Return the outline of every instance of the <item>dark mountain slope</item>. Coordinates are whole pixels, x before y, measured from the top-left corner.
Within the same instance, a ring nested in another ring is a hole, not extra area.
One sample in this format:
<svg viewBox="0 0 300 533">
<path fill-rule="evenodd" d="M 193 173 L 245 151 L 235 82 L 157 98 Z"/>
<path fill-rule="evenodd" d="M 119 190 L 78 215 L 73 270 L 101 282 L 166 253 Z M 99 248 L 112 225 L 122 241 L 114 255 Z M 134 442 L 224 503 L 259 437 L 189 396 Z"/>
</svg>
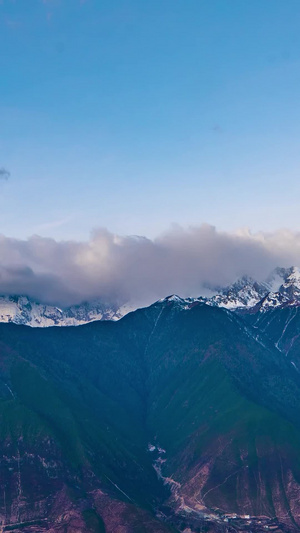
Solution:
<svg viewBox="0 0 300 533">
<path fill-rule="evenodd" d="M 0 385 L 1 447 L 0 509 L 3 520 L 14 522 L 47 519 L 54 531 L 114 531 L 116 526 L 125 525 L 123 531 L 134 531 L 137 524 L 141 531 L 163 531 L 167 526 L 157 518 L 173 522 L 178 529 L 206 527 L 213 531 L 231 527 L 230 520 L 238 520 L 234 526 L 250 532 L 249 518 L 226 518 L 223 514 L 253 515 L 251 531 L 264 531 L 258 522 L 264 520 L 268 526 L 282 524 L 281 531 L 299 531 L 299 524 L 300 376 L 291 363 L 263 336 L 237 316 L 228 311 L 199 304 L 185 311 L 173 301 L 166 301 L 128 315 L 118 322 L 99 322 L 75 328 L 34 329 L 8 324 L 0 324 Z"/>
<path fill-rule="evenodd" d="M 300 306 L 291 306 L 293 307 L 276 308 L 268 310 L 262 313 L 258 311 L 255 313 L 245 314 L 245 319 L 254 326 L 257 330 L 262 331 L 279 350 L 286 355 L 289 360 L 294 362 L 297 368 L 300 368 Z"/>
<path fill-rule="evenodd" d="M 119 512 L 120 502 L 114 503 L 116 497 L 122 500 L 122 522 L 126 523 L 126 512 L 134 519 L 132 507 L 142 505 L 145 510 L 144 515 L 137 511 L 141 522 L 151 523 L 152 518 L 146 513 L 165 492 L 154 471 L 142 437 L 143 427 L 142 423 L 143 407 L 137 399 L 134 405 L 130 386 L 122 385 L 122 391 L 125 407 L 121 402 L 117 403 L 113 389 L 120 395 L 121 379 L 119 388 L 106 375 L 104 392 L 84 375 L 85 357 L 90 352 L 84 348 L 86 337 L 82 338 L 82 345 L 75 340 L 73 348 L 70 343 L 70 353 L 82 352 L 82 367 L 74 360 L 72 365 L 68 365 L 63 343 L 60 357 L 56 330 L 48 330 L 50 334 L 46 339 L 31 339 L 29 328 L 16 327 L 9 331 L 1 331 L 2 343 L 0 351 L 3 398 L 2 402 L 1 437 L 4 447 L 3 454 L 13 466 L 11 480 L 4 475 L 3 483 L 6 493 L 5 498 L 3 493 L 3 515 L 6 508 L 6 518 L 3 522 L 25 522 L 43 517 L 62 519 L 64 528 L 64 514 L 71 533 L 73 513 L 78 527 L 73 531 L 84 531 L 83 511 L 94 509 L 96 504 L 101 507 L 100 486 L 109 497 L 110 504 L 115 508 L 114 514 Z M 25 463 L 29 455 L 33 479 L 28 476 L 28 469 Z M 126 400 L 135 407 L 131 410 L 126 404 Z M 7 506 L 17 510 L 8 513 Z M 96 383 L 104 377 L 97 377 Z M 19 500 L 22 493 L 22 506 Z M 163 530 L 164 526 L 155 525 Z M 95 353 L 99 349 L 95 344 Z M 11 346 L 7 345 L 11 338 Z"/>
</svg>

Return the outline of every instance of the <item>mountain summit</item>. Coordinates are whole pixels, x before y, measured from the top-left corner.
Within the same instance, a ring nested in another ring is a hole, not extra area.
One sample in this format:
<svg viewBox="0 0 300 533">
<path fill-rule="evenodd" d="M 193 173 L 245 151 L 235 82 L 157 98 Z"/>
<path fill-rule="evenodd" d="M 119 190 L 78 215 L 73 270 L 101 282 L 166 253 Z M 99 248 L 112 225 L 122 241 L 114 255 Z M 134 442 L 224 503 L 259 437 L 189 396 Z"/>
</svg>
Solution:
<svg viewBox="0 0 300 533">
<path fill-rule="evenodd" d="M 208 305 L 225 308 L 229 310 L 251 312 L 259 309 L 262 313 L 267 309 L 278 307 L 287 307 L 300 305 L 300 269 L 294 266 L 289 268 L 276 268 L 265 281 L 258 281 L 248 276 L 241 277 L 231 285 L 223 287 L 212 288 L 213 296 L 209 297 L 204 296 L 183 298 L 177 295 L 171 295 L 159 301 L 175 301 L 179 305 L 187 308 L 198 303 L 204 303 Z M 129 305 L 108 304 L 98 300 L 71 306 L 63 309 L 59 307 L 36 302 L 26 296 L 0 296 L 0 322 L 10 322 L 37 327 L 60 326 L 75 326 L 99 320 L 118 320 L 136 308 Z"/>
<path fill-rule="evenodd" d="M 286 306 L 298 306 L 300 303 L 300 271 L 298 267 L 292 267 L 284 271 L 283 281 L 276 292 L 270 291 L 262 300 L 259 304 L 261 310 L 266 310 L 264 309 L 270 308 Z"/>
</svg>

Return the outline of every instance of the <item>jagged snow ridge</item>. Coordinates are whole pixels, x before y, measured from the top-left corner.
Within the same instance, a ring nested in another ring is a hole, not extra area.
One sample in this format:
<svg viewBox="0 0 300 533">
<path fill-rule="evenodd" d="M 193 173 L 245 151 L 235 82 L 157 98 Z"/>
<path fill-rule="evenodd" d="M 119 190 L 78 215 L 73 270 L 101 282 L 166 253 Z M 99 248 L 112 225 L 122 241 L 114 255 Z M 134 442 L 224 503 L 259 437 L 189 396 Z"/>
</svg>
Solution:
<svg viewBox="0 0 300 533">
<path fill-rule="evenodd" d="M 196 298 L 181 298 L 175 294 L 159 300 L 159 304 L 164 302 L 168 303 L 172 302 L 182 308 L 187 309 L 198 303 L 225 308 L 229 310 L 244 309 L 254 309 L 263 312 L 271 308 L 300 305 L 300 270 L 296 267 L 289 268 L 276 268 L 264 282 L 258 282 L 251 278 L 244 276 L 228 287 L 218 289 L 218 293 L 211 297 L 200 296 Z M 136 308 L 127 303 L 121 307 L 106 304 L 98 301 L 90 302 L 64 309 L 54 306 L 37 303 L 24 296 L 1 296 L 0 301 L 0 322 L 12 322 L 37 327 L 62 326 L 75 326 L 98 320 L 117 320 Z"/>
<path fill-rule="evenodd" d="M 253 278 L 246 276 L 239 279 L 230 286 L 223 288 L 218 288 L 215 295 L 209 298 L 189 298 L 183 299 L 176 295 L 170 296 L 161 301 L 169 302 L 171 301 L 176 302 L 182 306 L 187 308 L 191 306 L 191 303 L 202 302 L 212 306 L 222 307 L 229 310 L 258 308 L 262 312 L 272 307 L 277 307 L 289 305 L 300 305 L 300 271 L 298 267 L 292 267 L 288 268 L 276 268 L 264 282 L 257 282 Z"/>
<path fill-rule="evenodd" d="M 270 291 L 260 303 L 260 310 L 262 311 L 266 310 L 270 308 L 300 305 L 300 271 L 298 267 L 292 267 L 289 269 L 287 269 L 286 275 L 282 283 L 276 292 Z"/>
<path fill-rule="evenodd" d="M 45 327 L 59 325 L 65 325 L 67 326 L 78 325 L 97 320 L 117 320 L 123 315 L 118 308 L 108 307 L 98 302 L 91 303 L 87 303 L 77 306 L 73 306 L 63 310 L 58 307 L 36 303 L 23 296 L 18 296 L 14 297 L 8 296 L 2 296 L 0 299 L 0 322 L 11 322 L 28 325 L 36 327 Z"/>
<path fill-rule="evenodd" d="M 243 277 L 232 285 L 222 290 L 220 294 L 213 296 L 210 300 L 211 305 L 215 305 L 229 309 L 235 309 L 241 307 L 252 307 L 265 296 L 268 291 L 265 283 L 259 283 L 249 277 Z"/>
</svg>

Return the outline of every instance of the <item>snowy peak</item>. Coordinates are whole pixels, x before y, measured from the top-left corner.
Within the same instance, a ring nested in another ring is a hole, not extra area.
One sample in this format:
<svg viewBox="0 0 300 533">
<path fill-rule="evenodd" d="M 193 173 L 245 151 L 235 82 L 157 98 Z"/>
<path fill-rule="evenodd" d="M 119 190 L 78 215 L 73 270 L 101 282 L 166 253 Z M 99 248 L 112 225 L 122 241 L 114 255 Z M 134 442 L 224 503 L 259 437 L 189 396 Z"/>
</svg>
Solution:
<svg viewBox="0 0 300 533">
<path fill-rule="evenodd" d="M 278 267 L 272 271 L 266 280 L 265 283 L 269 290 L 269 292 L 278 292 L 281 286 L 285 284 L 296 283 L 300 284 L 300 271 L 298 267 L 292 266 L 293 267 L 286 268 Z"/>
<path fill-rule="evenodd" d="M 159 300 L 157 301 L 160 303 L 166 302 L 171 302 L 184 303 L 185 300 L 177 295 L 175 294 L 173 294 Z"/>
<path fill-rule="evenodd" d="M 288 268 L 276 268 L 268 277 L 264 282 L 256 282 L 253 278 L 246 276 L 242 277 L 230 286 L 220 290 L 219 293 L 208 300 L 209 304 L 234 310 L 237 309 L 258 309 L 262 311 L 275 307 L 300 305 L 300 269 L 295 266 Z"/>
<path fill-rule="evenodd" d="M 191 308 L 195 306 L 195 305 L 207 303 L 210 301 L 205 297 L 200 296 L 196 298 L 186 297 L 188 298 L 182 298 L 177 295 L 173 294 L 173 295 L 168 296 L 165 298 L 159 300 L 155 303 L 168 305 L 172 304 L 177 308 L 181 310 L 185 309 L 186 310 Z"/>
<path fill-rule="evenodd" d="M 265 283 L 259 283 L 250 277 L 244 276 L 230 286 L 223 289 L 216 295 L 209 299 L 210 304 L 229 309 L 233 309 L 247 307 L 252 307 L 258 303 L 266 294 L 268 291 L 267 287 Z"/>
<path fill-rule="evenodd" d="M 300 272 L 299 268 L 294 266 L 295 267 L 291 267 L 289 275 L 286 277 L 285 281 L 280 288 L 281 289 L 282 287 L 282 290 L 286 290 L 291 287 L 295 290 L 296 290 L 300 291 Z"/>
<path fill-rule="evenodd" d="M 283 283 L 279 287 L 277 291 L 270 291 L 260 303 L 259 305 L 261 312 L 270 308 L 291 306 L 295 306 L 300 305 L 300 271 L 298 267 L 293 266 L 289 269 L 281 269 L 285 271 L 283 277 Z"/>
<path fill-rule="evenodd" d="M 267 278 L 265 282 L 266 285 L 268 289 L 268 292 L 277 292 L 282 284 L 287 278 L 291 273 L 293 268 L 297 268 L 295 267 L 286 268 L 280 267 L 276 267 L 270 274 Z"/>
<path fill-rule="evenodd" d="M 263 312 L 272 308 L 292 306 L 300 306 L 300 269 L 294 266 L 289 268 L 276 268 L 264 282 L 259 282 L 248 276 L 243 276 L 231 285 L 224 288 L 215 289 L 216 294 L 211 297 L 200 296 L 195 298 L 182 298 L 176 294 L 170 295 L 156 303 L 167 305 L 173 305 L 181 309 L 189 309 L 198 304 L 206 304 L 212 306 L 222 307 L 234 311 L 258 311 Z M 88 302 L 62 309 L 56 306 L 48 305 L 35 302 L 25 296 L 0 296 L 0 322 L 12 322 L 37 327 L 60 326 L 75 326 L 98 320 L 117 320 L 137 308 L 129 303 L 121 307 L 99 301 Z"/>
<path fill-rule="evenodd" d="M 72 306 L 63 310 L 58 307 L 35 302 L 24 296 L 0 296 L 0 322 L 10 322 L 37 327 L 60 326 L 65 326 L 78 325 L 97 320 L 116 320 L 122 317 L 122 311 L 116 307 L 112 306 L 107 306 L 100 302 L 84 303 L 80 305 Z"/>
<path fill-rule="evenodd" d="M 231 285 L 224 288 L 214 289 L 219 293 L 209 298 L 200 296 L 196 298 L 182 298 L 174 294 L 162 299 L 157 302 L 160 303 L 168 303 L 172 302 L 183 308 L 187 309 L 193 306 L 197 303 L 205 303 L 212 306 L 222 307 L 233 310 L 238 308 L 251 307 L 255 306 L 268 292 L 266 284 L 257 282 L 250 277 L 244 276 Z"/>
<path fill-rule="evenodd" d="M 168 296 L 165 298 L 159 300 L 158 302 L 164 302 L 168 303 L 169 302 L 173 302 L 177 303 L 181 305 L 185 305 L 189 303 L 197 302 L 203 303 L 207 301 L 207 298 L 200 296 L 196 298 L 186 297 L 188 298 L 182 298 L 177 295 L 173 294 L 173 295 Z"/>
<path fill-rule="evenodd" d="M 181 298 L 176 295 L 171 295 L 159 301 L 162 302 L 175 302 L 181 307 L 187 309 L 198 302 L 205 303 L 212 306 L 222 307 L 229 310 L 258 309 L 263 311 L 273 307 L 300 305 L 300 269 L 294 266 L 289 268 L 276 268 L 268 277 L 265 281 L 259 282 L 249 276 L 244 276 L 240 278 L 231 285 L 224 288 L 220 288 L 216 289 L 217 294 L 209 298 L 202 297 L 194 298 Z"/>
</svg>

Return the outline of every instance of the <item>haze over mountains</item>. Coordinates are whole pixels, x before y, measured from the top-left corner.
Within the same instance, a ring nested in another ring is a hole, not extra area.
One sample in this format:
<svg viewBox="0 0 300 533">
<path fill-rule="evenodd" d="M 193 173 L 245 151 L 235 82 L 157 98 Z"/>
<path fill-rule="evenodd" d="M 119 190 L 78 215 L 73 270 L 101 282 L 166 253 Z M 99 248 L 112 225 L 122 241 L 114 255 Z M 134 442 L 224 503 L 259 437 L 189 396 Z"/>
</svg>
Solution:
<svg viewBox="0 0 300 533">
<path fill-rule="evenodd" d="M 256 281 L 250 277 L 244 276 L 228 287 L 217 287 L 209 286 L 204 288 L 204 293 L 210 293 L 214 296 L 201 296 L 194 298 L 183 298 L 177 297 L 183 306 L 188 306 L 199 301 L 211 305 L 240 310 L 245 309 L 249 310 L 258 306 L 262 312 L 268 308 L 280 306 L 300 304 L 300 272 L 298 267 L 282 268 L 277 267 L 263 282 Z M 28 325 L 36 327 L 79 325 L 97 320 L 117 320 L 136 308 L 129 302 L 125 305 L 109 304 L 99 300 L 87 302 L 80 305 L 75 305 L 65 308 L 38 303 L 24 295 L 0 296 L 0 321 Z"/>
<path fill-rule="evenodd" d="M 245 274 L 257 281 L 264 281 L 277 266 L 300 265 L 300 233 L 282 230 L 272 233 L 252 233 L 246 230 L 233 233 L 221 231 L 210 225 L 204 224 L 197 227 L 181 228 L 177 226 L 153 239 L 139 236 L 121 236 L 104 229 L 95 230 L 88 241 L 58 241 L 35 236 L 22 240 L 0 236 L 0 295 L 25 295 L 33 301 L 64 308 L 96 300 L 101 303 L 117 308 L 129 302 L 134 308 L 147 306 L 167 295 L 177 294 L 183 297 L 197 297 L 203 294 L 203 287 L 226 287 Z"/>
</svg>

